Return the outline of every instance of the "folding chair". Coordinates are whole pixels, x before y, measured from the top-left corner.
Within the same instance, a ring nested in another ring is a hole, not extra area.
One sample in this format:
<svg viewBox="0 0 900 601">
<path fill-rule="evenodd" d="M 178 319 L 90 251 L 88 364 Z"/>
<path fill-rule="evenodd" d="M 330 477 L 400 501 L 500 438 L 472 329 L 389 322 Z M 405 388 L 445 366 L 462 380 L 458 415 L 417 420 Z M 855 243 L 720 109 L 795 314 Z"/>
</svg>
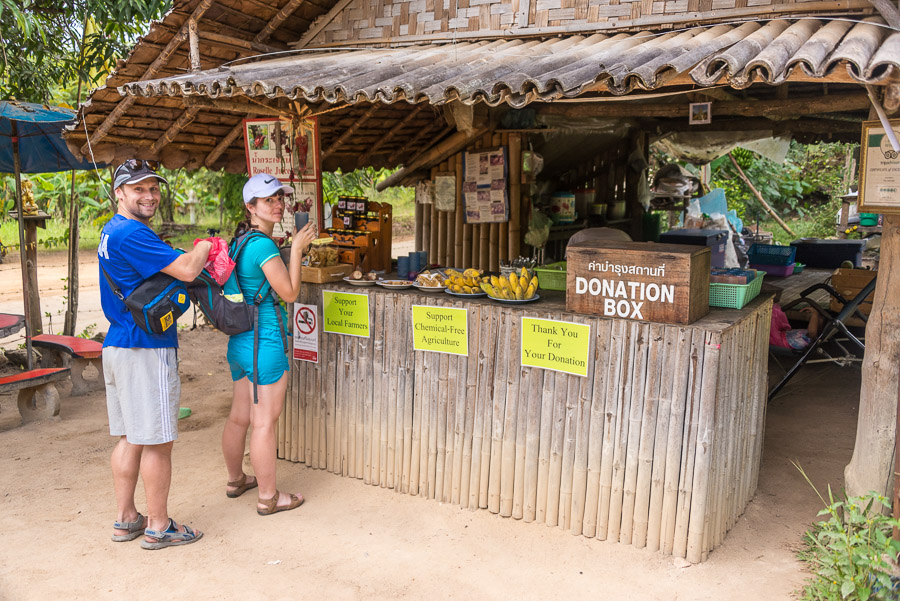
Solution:
<svg viewBox="0 0 900 601">
<path fill-rule="evenodd" d="M 859 317 L 864 323 L 868 320 L 857 308 L 875 289 L 877 278 L 873 278 L 852 300 L 845 299 L 830 286 L 823 284 L 817 284 L 803 291 L 800 298 L 785 306 L 785 311 L 800 304 L 805 303 L 821 314 L 825 320 L 822 330 L 816 338 L 803 352 L 800 358 L 786 373 L 782 380 L 772 388 L 768 395 L 769 402 L 806 363 L 815 363 L 834 362 L 840 365 L 848 365 L 853 362 L 862 362 L 861 358 L 857 356 L 843 344 L 851 341 L 863 355 L 865 348 L 864 341 L 849 330 L 845 322 L 852 316 Z M 809 294 L 818 289 L 824 289 L 844 306 L 837 316 L 827 312 L 808 298 Z M 843 355 L 834 357 L 822 347 L 826 343 L 833 343 L 842 351 Z M 815 352 L 826 357 L 818 359 L 810 359 Z"/>
</svg>

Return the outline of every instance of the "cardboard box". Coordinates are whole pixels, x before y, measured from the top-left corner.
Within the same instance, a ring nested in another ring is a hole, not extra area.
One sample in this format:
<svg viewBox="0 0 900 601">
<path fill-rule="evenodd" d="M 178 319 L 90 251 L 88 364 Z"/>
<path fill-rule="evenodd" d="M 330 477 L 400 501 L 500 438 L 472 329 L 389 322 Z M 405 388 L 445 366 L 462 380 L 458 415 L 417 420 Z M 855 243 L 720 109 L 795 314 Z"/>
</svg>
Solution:
<svg viewBox="0 0 900 601">
<path fill-rule="evenodd" d="M 709 312 L 710 248 L 690 245 L 600 241 L 594 240 L 569 245 L 567 252 L 566 308 L 570 311 L 635 320 L 689 325 Z"/>
<path fill-rule="evenodd" d="M 337 281 L 353 272 L 353 266 L 341 263 L 328 267 L 315 267 L 301 266 L 301 281 L 311 283 L 329 283 Z"/>
<path fill-rule="evenodd" d="M 877 276 L 877 271 L 861 269 L 850 269 L 842 268 L 837 270 L 833 273 L 831 285 L 837 292 L 847 300 L 851 300 L 873 279 Z M 860 312 L 867 316 L 871 313 L 874 292 L 863 302 L 859 306 Z M 832 299 L 829 306 L 830 310 L 836 313 L 840 312 L 843 307 L 837 300 Z"/>
</svg>

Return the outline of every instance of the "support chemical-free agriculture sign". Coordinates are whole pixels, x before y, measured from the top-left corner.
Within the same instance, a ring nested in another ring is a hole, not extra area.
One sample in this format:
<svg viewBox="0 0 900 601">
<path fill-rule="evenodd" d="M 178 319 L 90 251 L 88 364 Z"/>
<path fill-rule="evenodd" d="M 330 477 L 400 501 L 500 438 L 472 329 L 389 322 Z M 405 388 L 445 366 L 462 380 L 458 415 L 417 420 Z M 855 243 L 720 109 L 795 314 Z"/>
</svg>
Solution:
<svg viewBox="0 0 900 601">
<path fill-rule="evenodd" d="M 521 362 L 522 366 L 529 366 L 563 372 L 586 377 L 590 348 L 590 326 L 561 321 L 523 317 L 521 321 L 522 325 Z"/>
<path fill-rule="evenodd" d="M 414 305 L 412 309 L 414 350 L 438 352 L 462 355 L 466 356 L 468 352 L 467 309 L 435 306 L 422 306 Z"/>
<path fill-rule="evenodd" d="M 325 332 L 363 337 L 369 337 L 370 333 L 369 308 L 368 295 L 364 294 L 327 291 L 323 291 L 323 307 L 324 325 L 323 329 Z"/>
<path fill-rule="evenodd" d="M 318 326 L 317 307 L 313 305 L 294 303 L 293 359 L 318 363 L 318 336 L 319 330 Z"/>
</svg>

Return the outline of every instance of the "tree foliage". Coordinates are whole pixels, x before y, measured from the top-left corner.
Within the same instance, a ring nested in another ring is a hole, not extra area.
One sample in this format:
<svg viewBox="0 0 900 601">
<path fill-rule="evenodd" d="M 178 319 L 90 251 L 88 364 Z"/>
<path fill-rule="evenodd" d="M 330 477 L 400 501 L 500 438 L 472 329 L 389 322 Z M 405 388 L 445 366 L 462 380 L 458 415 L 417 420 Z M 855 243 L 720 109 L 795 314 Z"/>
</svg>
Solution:
<svg viewBox="0 0 900 601">
<path fill-rule="evenodd" d="M 171 0 L 0 0 L 0 98 L 49 103 L 55 91 L 74 84 L 80 78 L 90 86 L 99 83 L 117 59 L 125 55 L 137 37 L 146 31 L 149 22 L 162 16 L 170 8 Z"/>
</svg>

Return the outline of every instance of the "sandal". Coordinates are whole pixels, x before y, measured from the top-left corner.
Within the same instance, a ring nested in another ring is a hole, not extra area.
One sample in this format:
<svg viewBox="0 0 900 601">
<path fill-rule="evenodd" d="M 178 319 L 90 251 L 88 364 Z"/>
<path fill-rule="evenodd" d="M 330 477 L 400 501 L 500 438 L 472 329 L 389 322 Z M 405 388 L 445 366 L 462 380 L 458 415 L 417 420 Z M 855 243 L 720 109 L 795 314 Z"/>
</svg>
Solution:
<svg viewBox="0 0 900 601">
<path fill-rule="evenodd" d="M 289 494 L 291 501 L 289 505 L 278 507 L 277 503 L 281 493 L 276 489 L 274 496 L 269 499 L 258 498 L 258 503 L 266 506 L 264 510 L 257 507 L 257 513 L 264 516 L 273 514 L 284 511 L 288 511 L 296 508 L 303 504 L 305 498 L 301 495 Z"/>
<path fill-rule="evenodd" d="M 240 496 L 245 492 L 258 486 L 258 480 L 254 477 L 252 482 L 247 482 L 248 477 L 247 474 L 243 474 L 239 480 L 227 482 L 226 487 L 237 487 L 237 489 L 233 491 L 226 490 L 227 497 L 232 498 L 236 498 Z"/>
<path fill-rule="evenodd" d="M 199 531 L 195 531 L 186 525 L 183 526 L 184 532 L 180 530 L 178 525 L 173 519 L 169 518 L 169 523 L 167 528 L 163 531 L 159 531 L 146 528 L 144 532 L 145 537 L 155 539 L 155 543 L 145 539 L 141 543 L 141 548 L 149 550 L 156 550 L 171 546 L 183 545 L 192 543 L 202 538 L 203 533 Z"/>
<path fill-rule="evenodd" d="M 112 537 L 112 541 L 117 542 L 125 542 L 130 541 L 144 534 L 146 525 L 146 517 L 139 513 L 138 512 L 136 521 L 130 522 L 114 522 L 113 528 L 116 530 L 126 530 L 127 534 L 119 535 L 114 534 Z"/>
</svg>

